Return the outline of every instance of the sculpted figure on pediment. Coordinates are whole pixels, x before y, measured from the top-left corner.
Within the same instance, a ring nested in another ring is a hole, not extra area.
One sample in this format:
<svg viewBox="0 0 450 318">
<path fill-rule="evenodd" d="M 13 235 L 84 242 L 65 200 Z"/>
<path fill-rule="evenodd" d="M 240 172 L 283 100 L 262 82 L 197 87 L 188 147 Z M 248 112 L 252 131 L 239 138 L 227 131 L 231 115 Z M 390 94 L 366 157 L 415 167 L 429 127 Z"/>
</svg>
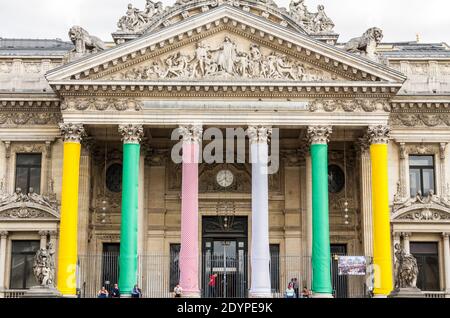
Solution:
<svg viewBox="0 0 450 318">
<path fill-rule="evenodd" d="M 132 4 L 129 4 L 127 8 L 126 15 L 120 18 L 118 25 L 119 29 L 126 32 L 133 32 L 138 31 L 142 29 L 151 22 L 152 18 L 160 15 L 164 12 L 162 3 L 160 1 L 156 3 L 151 0 L 147 0 L 144 12 L 138 9 L 139 8 L 134 8 Z"/>
</svg>

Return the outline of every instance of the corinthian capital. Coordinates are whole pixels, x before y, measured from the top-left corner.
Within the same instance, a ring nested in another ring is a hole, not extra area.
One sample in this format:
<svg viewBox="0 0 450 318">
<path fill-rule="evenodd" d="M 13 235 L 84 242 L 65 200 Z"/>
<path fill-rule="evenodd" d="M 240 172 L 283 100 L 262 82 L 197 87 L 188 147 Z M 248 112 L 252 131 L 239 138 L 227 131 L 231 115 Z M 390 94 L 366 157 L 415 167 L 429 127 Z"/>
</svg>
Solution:
<svg viewBox="0 0 450 318">
<path fill-rule="evenodd" d="M 309 126 L 307 131 L 307 135 L 310 143 L 313 144 L 328 144 L 329 140 L 329 137 L 332 132 L 332 126 Z"/>
<path fill-rule="evenodd" d="M 183 142 L 191 142 L 198 143 L 201 141 L 203 133 L 203 129 L 201 125 L 183 125 L 179 126 L 178 131 L 182 137 L 183 138 Z"/>
<path fill-rule="evenodd" d="M 0 238 L 7 238 L 8 234 L 8 231 L 0 231 Z"/>
<path fill-rule="evenodd" d="M 272 134 L 272 129 L 271 127 L 261 126 L 249 126 L 246 132 L 249 138 L 251 144 L 256 143 L 268 143 Z"/>
<path fill-rule="evenodd" d="M 371 144 L 387 144 L 390 138 L 390 127 L 388 126 L 379 125 L 377 126 L 370 126 L 368 129 L 368 137 L 369 139 Z"/>
<path fill-rule="evenodd" d="M 86 135 L 85 130 L 83 124 L 64 123 L 60 123 L 59 126 L 65 143 L 66 142 L 73 142 L 80 143 L 81 141 L 85 136 Z"/>
<path fill-rule="evenodd" d="M 122 136 L 122 140 L 124 144 L 140 144 L 144 135 L 143 125 L 123 124 L 125 125 L 119 125 L 119 132 Z"/>
</svg>

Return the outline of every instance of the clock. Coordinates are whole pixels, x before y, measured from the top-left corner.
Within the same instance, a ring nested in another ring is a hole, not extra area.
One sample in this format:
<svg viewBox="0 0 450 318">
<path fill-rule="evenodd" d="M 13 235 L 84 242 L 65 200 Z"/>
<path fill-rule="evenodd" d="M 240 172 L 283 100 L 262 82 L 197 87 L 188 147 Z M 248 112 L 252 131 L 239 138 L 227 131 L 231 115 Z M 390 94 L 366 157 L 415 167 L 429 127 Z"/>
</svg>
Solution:
<svg viewBox="0 0 450 318">
<path fill-rule="evenodd" d="M 222 170 L 218 172 L 216 178 L 217 183 L 222 187 L 226 188 L 232 185 L 234 180 L 234 176 L 232 172 L 229 170 Z"/>
<path fill-rule="evenodd" d="M 345 185 L 345 175 L 342 169 L 337 165 L 330 165 L 328 168 L 328 184 L 329 192 L 332 193 L 338 193 L 342 191 Z"/>
</svg>

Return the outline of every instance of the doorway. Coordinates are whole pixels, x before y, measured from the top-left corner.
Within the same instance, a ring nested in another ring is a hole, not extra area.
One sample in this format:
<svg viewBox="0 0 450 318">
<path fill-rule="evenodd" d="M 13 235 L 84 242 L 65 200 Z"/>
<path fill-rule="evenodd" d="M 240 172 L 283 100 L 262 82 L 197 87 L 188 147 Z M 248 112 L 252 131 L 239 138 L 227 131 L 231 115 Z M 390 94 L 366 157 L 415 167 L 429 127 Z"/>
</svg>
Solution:
<svg viewBox="0 0 450 318">
<path fill-rule="evenodd" d="M 202 250 L 202 296 L 208 298 L 242 298 L 247 296 L 247 260 L 247 217 L 234 217 L 232 222 L 228 222 L 227 226 L 223 226 L 223 221 L 218 217 L 203 217 L 202 230 L 203 235 Z"/>
<path fill-rule="evenodd" d="M 102 260 L 102 279 L 101 283 L 110 293 L 115 284 L 118 283 L 119 273 L 119 261 L 120 243 L 103 243 Z"/>
<path fill-rule="evenodd" d="M 331 244 L 330 248 L 331 254 L 331 264 L 332 280 L 333 296 L 336 298 L 348 298 L 348 275 L 339 275 L 338 264 L 338 257 L 347 255 L 347 244 Z"/>
</svg>

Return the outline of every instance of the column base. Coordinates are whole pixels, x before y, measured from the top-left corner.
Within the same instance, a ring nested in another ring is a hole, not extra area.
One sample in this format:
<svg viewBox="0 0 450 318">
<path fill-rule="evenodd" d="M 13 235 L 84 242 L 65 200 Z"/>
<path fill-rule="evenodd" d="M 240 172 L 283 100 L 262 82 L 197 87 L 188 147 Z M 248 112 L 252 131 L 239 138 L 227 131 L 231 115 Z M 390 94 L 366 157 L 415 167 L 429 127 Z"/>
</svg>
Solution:
<svg viewBox="0 0 450 318">
<path fill-rule="evenodd" d="M 271 292 L 269 291 L 251 291 L 250 289 L 249 294 L 249 298 L 273 298 L 273 296 Z"/>
<path fill-rule="evenodd" d="M 375 295 L 371 298 L 378 298 L 383 299 L 384 298 L 388 298 L 388 295 L 377 294 L 373 294 Z"/>
<path fill-rule="evenodd" d="M 330 293 L 313 293 L 312 298 L 334 298 L 332 294 Z"/>
<path fill-rule="evenodd" d="M 201 292 L 199 291 L 183 291 L 182 296 L 182 298 L 201 298 Z"/>
</svg>

